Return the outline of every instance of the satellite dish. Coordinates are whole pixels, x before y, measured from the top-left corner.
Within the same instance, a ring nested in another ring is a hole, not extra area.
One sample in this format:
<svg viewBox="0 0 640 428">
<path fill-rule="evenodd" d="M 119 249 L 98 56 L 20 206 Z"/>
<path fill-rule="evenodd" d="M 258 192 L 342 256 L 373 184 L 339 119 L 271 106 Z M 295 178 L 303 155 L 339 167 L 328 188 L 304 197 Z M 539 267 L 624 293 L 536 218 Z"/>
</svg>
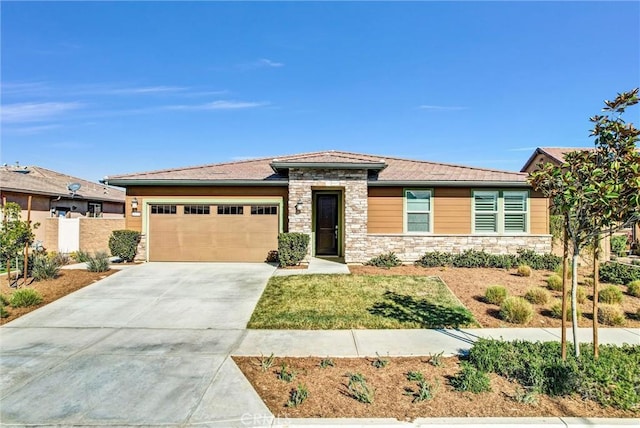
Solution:
<svg viewBox="0 0 640 428">
<path fill-rule="evenodd" d="M 73 195 L 81 188 L 81 184 L 76 182 L 73 183 L 69 184 L 68 184 L 67 188 Z"/>
</svg>

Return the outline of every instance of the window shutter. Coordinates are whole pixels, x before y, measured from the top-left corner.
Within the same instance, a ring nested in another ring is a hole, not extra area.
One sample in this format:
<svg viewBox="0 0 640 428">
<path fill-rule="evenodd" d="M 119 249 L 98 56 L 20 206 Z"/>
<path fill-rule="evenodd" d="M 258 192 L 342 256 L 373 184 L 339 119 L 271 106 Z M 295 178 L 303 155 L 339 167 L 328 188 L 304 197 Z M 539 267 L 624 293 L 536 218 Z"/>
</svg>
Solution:
<svg viewBox="0 0 640 428">
<path fill-rule="evenodd" d="M 503 199 L 504 197 L 504 228 L 505 232 L 526 232 L 527 194 L 522 192 L 504 192 Z"/>
<path fill-rule="evenodd" d="M 475 224 L 475 232 L 497 232 L 497 192 L 478 192 L 474 194 Z"/>
</svg>

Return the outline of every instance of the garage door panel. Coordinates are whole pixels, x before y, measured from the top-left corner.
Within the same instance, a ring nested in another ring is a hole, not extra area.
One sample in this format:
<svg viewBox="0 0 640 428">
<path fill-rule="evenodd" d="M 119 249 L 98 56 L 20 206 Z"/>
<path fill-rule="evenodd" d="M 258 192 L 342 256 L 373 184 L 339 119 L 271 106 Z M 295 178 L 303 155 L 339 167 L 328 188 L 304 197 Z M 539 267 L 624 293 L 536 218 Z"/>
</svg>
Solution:
<svg viewBox="0 0 640 428">
<path fill-rule="evenodd" d="M 270 251 L 277 250 L 277 238 L 279 227 L 279 215 L 251 215 L 250 206 L 244 206 L 244 215 L 229 215 L 217 214 L 217 210 L 212 205 L 211 214 L 184 214 L 184 207 L 178 204 L 176 214 L 150 214 L 149 219 L 148 236 L 150 261 L 264 261 Z"/>
</svg>

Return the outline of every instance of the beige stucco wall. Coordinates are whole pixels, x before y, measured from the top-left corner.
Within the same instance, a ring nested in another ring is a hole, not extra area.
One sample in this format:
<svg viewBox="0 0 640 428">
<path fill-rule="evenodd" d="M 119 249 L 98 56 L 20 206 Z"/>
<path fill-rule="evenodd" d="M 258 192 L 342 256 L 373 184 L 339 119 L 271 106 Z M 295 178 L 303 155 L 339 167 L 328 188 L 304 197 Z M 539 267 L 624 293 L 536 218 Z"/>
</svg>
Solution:
<svg viewBox="0 0 640 428">
<path fill-rule="evenodd" d="M 125 218 L 80 218 L 80 249 L 92 253 L 102 251 L 110 253 L 108 244 L 109 238 L 114 230 L 120 230 L 125 228 Z"/>
</svg>

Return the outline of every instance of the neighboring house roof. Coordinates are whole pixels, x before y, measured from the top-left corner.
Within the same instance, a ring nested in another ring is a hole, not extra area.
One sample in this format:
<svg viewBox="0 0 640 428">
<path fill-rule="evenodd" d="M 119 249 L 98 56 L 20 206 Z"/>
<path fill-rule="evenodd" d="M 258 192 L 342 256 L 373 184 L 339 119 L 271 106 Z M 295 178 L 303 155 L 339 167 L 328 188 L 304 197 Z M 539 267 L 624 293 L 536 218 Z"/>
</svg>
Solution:
<svg viewBox="0 0 640 428">
<path fill-rule="evenodd" d="M 80 187 L 73 197 L 78 199 L 89 200 L 119 202 L 125 202 L 125 191 L 102 184 L 92 182 L 37 166 L 1 166 L 0 171 L 0 188 L 4 191 L 10 191 L 38 195 L 71 197 L 72 193 L 67 186 L 73 183 L 80 183 Z"/>
<path fill-rule="evenodd" d="M 558 147 L 538 147 L 529 158 L 520 171 L 523 172 L 529 168 L 536 158 L 537 156 L 542 155 L 546 156 L 548 160 L 558 165 L 563 164 L 565 154 L 574 151 L 593 150 L 593 147 L 564 147 L 566 148 Z"/>
<path fill-rule="evenodd" d="M 372 170 L 378 173 L 372 175 L 369 180 L 370 185 L 417 184 L 444 185 L 511 185 L 518 186 L 527 185 L 527 175 L 522 173 L 464 166 L 433 162 L 339 151 L 324 151 L 318 152 L 264 158 L 189 167 L 111 176 L 105 178 L 105 182 L 116 186 L 189 184 L 194 185 L 216 184 L 285 185 L 288 181 L 287 168 L 313 167 L 318 168 L 358 168 Z"/>
</svg>

